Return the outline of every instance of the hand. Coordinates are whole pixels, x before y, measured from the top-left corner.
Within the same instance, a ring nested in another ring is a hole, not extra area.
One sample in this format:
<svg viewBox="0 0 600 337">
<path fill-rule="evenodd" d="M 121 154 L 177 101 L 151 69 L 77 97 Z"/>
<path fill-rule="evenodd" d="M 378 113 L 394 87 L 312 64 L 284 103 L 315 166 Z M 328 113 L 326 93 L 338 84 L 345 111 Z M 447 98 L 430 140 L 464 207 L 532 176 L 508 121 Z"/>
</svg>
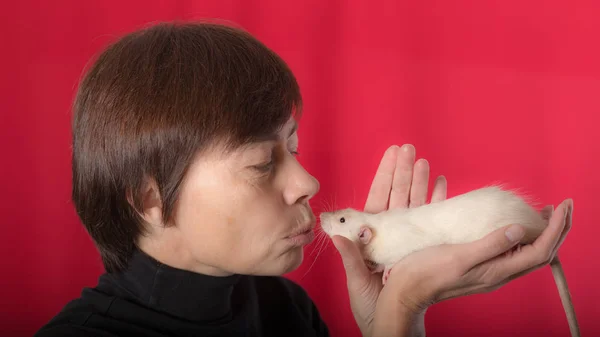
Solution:
<svg viewBox="0 0 600 337">
<path fill-rule="evenodd" d="M 365 212 L 376 213 L 392 208 L 418 207 L 426 203 L 429 177 L 429 167 L 427 161 L 423 159 L 419 160 L 415 163 L 415 148 L 408 143 L 401 147 L 391 146 L 384 154 L 372 183 L 364 209 Z M 340 253 L 345 268 L 351 307 L 354 316 L 363 336 L 369 336 L 379 295 L 383 287 L 381 273 L 374 274 L 367 268 L 356 245 L 341 236 L 333 236 L 332 241 Z M 432 194 L 431 203 L 446 199 L 447 184 L 444 177 L 440 176 L 436 180 Z"/>
<path fill-rule="evenodd" d="M 495 231 L 481 239 L 470 243 L 462 244 L 436 246 L 412 253 L 394 265 L 386 284 L 380 295 L 380 301 L 400 301 L 408 312 L 417 313 L 437 302 L 461 296 L 494 291 L 514 279 L 529 273 L 550 263 L 556 256 L 572 225 L 572 199 L 567 199 L 562 202 L 554 213 L 551 208 L 546 207 L 541 213 L 549 220 L 547 227 L 533 243 L 519 247 L 516 251 L 504 254 L 518 244 L 523 235 L 523 228 L 518 225 L 507 226 Z M 506 229 L 514 230 L 511 241 L 505 234 Z M 388 303 L 381 306 L 393 306 Z"/>
</svg>

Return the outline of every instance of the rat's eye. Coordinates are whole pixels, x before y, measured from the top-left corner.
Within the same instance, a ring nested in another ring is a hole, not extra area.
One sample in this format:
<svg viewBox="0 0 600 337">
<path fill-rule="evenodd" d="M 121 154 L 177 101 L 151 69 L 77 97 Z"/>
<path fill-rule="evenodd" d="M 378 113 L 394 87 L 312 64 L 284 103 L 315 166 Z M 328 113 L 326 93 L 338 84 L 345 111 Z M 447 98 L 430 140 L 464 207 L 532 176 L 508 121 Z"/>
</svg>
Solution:
<svg viewBox="0 0 600 337">
<path fill-rule="evenodd" d="M 342 223 L 346 222 L 345 221 L 345 219 L 343 216 L 342 219 L 341 217 L 339 221 Z"/>
</svg>

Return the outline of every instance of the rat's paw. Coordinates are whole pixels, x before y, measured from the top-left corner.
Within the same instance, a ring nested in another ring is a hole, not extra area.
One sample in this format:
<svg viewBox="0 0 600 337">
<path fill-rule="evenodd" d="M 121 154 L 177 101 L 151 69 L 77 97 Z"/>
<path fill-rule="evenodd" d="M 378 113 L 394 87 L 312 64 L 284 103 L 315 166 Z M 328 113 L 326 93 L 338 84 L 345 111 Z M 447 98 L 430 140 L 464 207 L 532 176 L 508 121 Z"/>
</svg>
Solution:
<svg viewBox="0 0 600 337">
<path fill-rule="evenodd" d="M 392 268 L 387 266 L 384 269 L 384 271 L 382 277 L 382 283 L 385 287 L 385 285 L 390 274 Z"/>
<path fill-rule="evenodd" d="M 518 244 L 512 248 L 504 253 L 504 254 L 506 257 L 510 257 L 516 252 L 521 252 L 522 244 Z"/>
</svg>

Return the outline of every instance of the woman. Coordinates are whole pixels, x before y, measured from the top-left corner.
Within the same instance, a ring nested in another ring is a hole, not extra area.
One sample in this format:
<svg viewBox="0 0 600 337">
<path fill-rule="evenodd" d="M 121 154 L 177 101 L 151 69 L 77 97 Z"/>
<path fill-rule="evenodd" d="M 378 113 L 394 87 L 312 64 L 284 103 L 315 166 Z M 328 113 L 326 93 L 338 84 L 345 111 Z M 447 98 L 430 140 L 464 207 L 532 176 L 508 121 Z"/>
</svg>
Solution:
<svg viewBox="0 0 600 337">
<path fill-rule="evenodd" d="M 244 31 L 224 26 L 206 24 L 160 24 L 129 34 L 106 49 L 91 67 L 80 85 L 74 105 L 73 134 L 73 199 L 78 215 L 99 250 L 106 271 L 95 288 L 87 288 L 36 334 L 41 336 L 328 336 L 328 330 L 312 301 L 298 285 L 280 276 L 297 268 L 303 260 L 303 247 L 311 241 L 315 218 L 308 202 L 318 192 L 319 184 L 295 159 L 298 147 L 297 123 L 301 114 L 301 96 L 293 74 L 278 56 Z M 571 225 L 562 217 L 569 202 L 562 203 L 541 238 L 512 257 L 496 257 L 514 246 L 522 233 L 517 225 L 509 228 L 510 241 L 502 229 L 472 244 L 436 247 L 415 253 L 394 268 L 383 290 L 379 275 L 370 275 L 351 242 L 337 236 L 333 240 L 343 259 L 352 309 L 357 323 L 365 336 L 405 336 L 423 334 L 423 315 L 428 305 L 445 299 L 495 289 L 514 278 L 547 264 L 563 241 Z M 427 161 L 414 162 L 414 147 L 407 145 L 401 148 L 393 146 L 385 153 L 369 194 L 366 211 L 375 212 L 390 207 L 416 207 L 426 202 L 428 172 Z M 447 182 L 441 177 L 434 188 L 432 201 L 445 199 Z"/>
</svg>

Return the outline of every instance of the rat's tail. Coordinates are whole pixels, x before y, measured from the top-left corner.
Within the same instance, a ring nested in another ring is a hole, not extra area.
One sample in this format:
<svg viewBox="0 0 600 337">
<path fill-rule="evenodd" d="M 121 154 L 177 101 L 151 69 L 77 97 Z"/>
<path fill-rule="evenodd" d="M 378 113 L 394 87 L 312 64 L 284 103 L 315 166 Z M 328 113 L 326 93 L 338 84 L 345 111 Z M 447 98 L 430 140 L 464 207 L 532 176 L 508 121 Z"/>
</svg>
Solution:
<svg viewBox="0 0 600 337">
<path fill-rule="evenodd" d="M 580 337 L 579 325 L 578 324 L 571 297 L 562 266 L 557 254 L 550 263 L 550 265 L 559 293 L 564 310 L 566 314 L 571 334 L 572 337 Z"/>
</svg>

